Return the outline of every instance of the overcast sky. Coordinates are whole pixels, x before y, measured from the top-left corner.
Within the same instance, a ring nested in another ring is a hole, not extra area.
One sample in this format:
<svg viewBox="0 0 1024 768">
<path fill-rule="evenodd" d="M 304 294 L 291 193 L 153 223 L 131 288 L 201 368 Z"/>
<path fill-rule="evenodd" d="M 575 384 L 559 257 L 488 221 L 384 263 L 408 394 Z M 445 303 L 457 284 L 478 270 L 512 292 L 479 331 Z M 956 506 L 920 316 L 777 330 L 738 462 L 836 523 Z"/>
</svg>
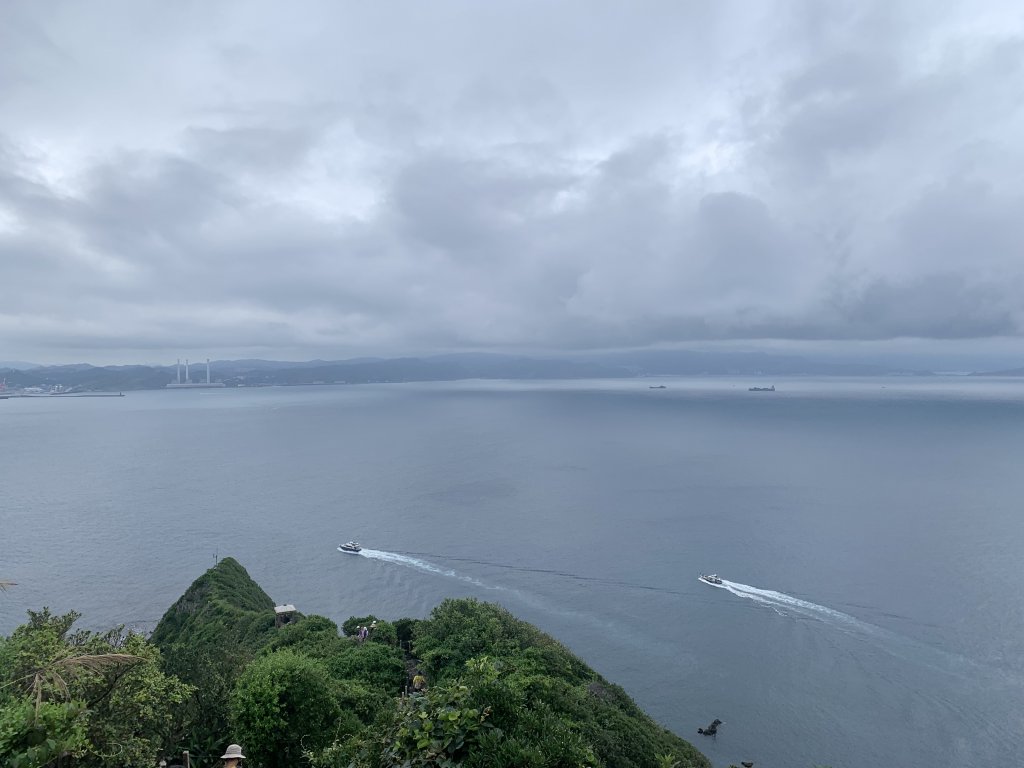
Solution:
<svg viewBox="0 0 1024 768">
<path fill-rule="evenodd" d="M 0 359 L 109 362 L 172 361 L 179 356 L 307 358 L 459 350 L 538 351 L 711 344 L 846 348 L 988 349 L 1024 357 L 1024 20 L 1018 2 L 722 2 L 528 2 L 138 2 L 13 2 L 0 4 Z"/>
</svg>

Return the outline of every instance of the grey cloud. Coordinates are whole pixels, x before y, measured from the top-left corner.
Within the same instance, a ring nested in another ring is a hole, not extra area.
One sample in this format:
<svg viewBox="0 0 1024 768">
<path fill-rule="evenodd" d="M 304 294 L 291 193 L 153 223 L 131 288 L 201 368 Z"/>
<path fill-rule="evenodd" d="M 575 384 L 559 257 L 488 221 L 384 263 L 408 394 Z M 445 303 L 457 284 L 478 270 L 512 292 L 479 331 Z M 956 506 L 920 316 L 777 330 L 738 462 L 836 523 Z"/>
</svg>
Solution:
<svg viewBox="0 0 1024 768">
<path fill-rule="evenodd" d="M 108 122 L 72 91 L 83 81 L 59 62 L 101 56 L 64 16 L 20 15 L 36 37 L 0 54 L 0 70 L 19 73 L 38 56 L 48 57 L 34 84 L 80 119 L 81 131 L 39 116 L 27 91 L 7 95 L 7 136 L 0 144 L 0 334 L 15 341 L 4 357 L 31 357 L 32 350 L 144 350 L 147 356 L 187 344 L 226 352 L 281 349 L 302 356 L 463 348 L 568 349 L 734 340 L 964 339 L 1024 335 L 1022 188 L 1024 102 L 1014 88 L 1024 60 L 1020 25 L 961 28 L 966 6 L 918 17 L 915 4 L 790 4 L 746 18 L 744 6 L 726 3 L 692 12 L 672 6 L 624 17 L 610 6 L 523 7 L 468 11 L 476 27 L 446 12 L 418 18 L 423 36 L 377 11 L 311 3 L 309 18 L 351 42 L 351 51 L 314 26 L 278 28 L 272 6 L 187 6 L 150 56 L 131 13 L 101 39 L 130 40 L 142 74 L 96 85 L 100 104 L 119 103 Z M 156 103 L 139 82 L 173 63 L 164 56 L 175 47 L 184 53 L 168 83 L 190 82 L 195 93 L 173 86 L 154 114 L 125 121 L 131 99 Z M 744 45 L 758 31 L 764 45 Z"/>
</svg>

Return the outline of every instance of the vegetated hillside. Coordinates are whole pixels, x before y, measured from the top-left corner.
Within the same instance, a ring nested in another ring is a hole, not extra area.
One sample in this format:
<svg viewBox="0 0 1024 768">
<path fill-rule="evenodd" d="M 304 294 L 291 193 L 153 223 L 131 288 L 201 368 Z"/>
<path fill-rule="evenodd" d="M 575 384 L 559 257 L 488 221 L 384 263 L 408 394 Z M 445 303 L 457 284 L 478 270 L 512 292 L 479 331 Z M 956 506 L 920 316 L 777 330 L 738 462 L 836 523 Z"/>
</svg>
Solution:
<svg viewBox="0 0 1024 768">
<path fill-rule="evenodd" d="M 237 642 L 254 649 L 261 645 L 274 624 L 274 602 L 251 578 L 245 569 L 234 558 L 226 557 L 197 579 L 179 599 L 164 614 L 150 638 L 160 648 L 166 650 L 181 642 L 204 645 Z"/>
<path fill-rule="evenodd" d="M 159 368 L 141 365 L 96 367 L 89 365 L 71 365 L 38 367 L 26 370 L 0 370 L 0 378 L 5 378 L 9 388 L 60 386 L 71 392 L 94 391 L 118 391 L 162 388 L 173 379 L 173 368 Z"/>
<path fill-rule="evenodd" d="M 499 606 L 470 599 L 447 600 L 434 609 L 429 619 L 414 624 L 413 649 L 428 677 L 447 692 L 468 685 L 470 702 L 491 712 L 490 720 L 502 734 L 486 734 L 481 743 L 493 749 L 467 760 L 465 765 L 483 766 L 556 765 L 600 765 L 617 768 L 644 768 L 677 762 L 679 766 L 708 766 L 706 758 L 692 745 L 655 723 L 620 687 L 608 682 L 553 638 Z M 554 760 L 532 760 L 542 752 Z"/>
<path fill-rule="evenodd" d="M 224 745 L 225 734 L 230 731 L 229 698 L 239 676 L 263 645 L 269 642 L 275 624 L 274 603 L 237 561 L 230 557 L 224 559 L 197 579 L 163 616 L 150 639 L 163 653 L 164 671 L 195 687 L 192 696 L 180 710 L 180 741 L 173 745 L 174 750 L 188 749 L 205 764 L 216 759 Z"/>
<path fill-rule="evenodd" d="M 403 358 L 380 360 L 358 360 L 274 369 L 264 368 L 238 372 L 223 379 L 227 385 L 265 385 L 278 384 L 345 383 L 352 384 L 382 382 L 449 381 L 478 378 L 487 379 L 546 379 L 613 378 L 630 377 L 631 373 L 622 368 L 586 362 L 492 355 L 457 356 L 453 355 L 423 358 Z"/>
<path fill-rule="evenodd" d="M 638 708 L 622 689 L 602 678 L 557 641 L 498 606 L 470 599 L 446 600 L 425 620 L 402 619 L 393 623 L 370 617 L 350 617 L 342 633 L 331 619 L 301 615 L 292 623 L 275 629 L 271 601 L 235 560 L 228 558 L 199 578 L 163 617 L 152 639 L 163 649 L 167 671 L 199 687 L 174 750 L 188 749 L 208 762 L 230 740 L 242 743 L 251 768 L 306 766 L 313 768 L 397 768 L 401 766 L 463 766 L 467 768 L 657 768 L 662 765 L 704 768 L 710 764 L 693 746 L 660 726 Z M 374 626 L 365 640 L 357 638 L 359 626 Z"/>
</svg>

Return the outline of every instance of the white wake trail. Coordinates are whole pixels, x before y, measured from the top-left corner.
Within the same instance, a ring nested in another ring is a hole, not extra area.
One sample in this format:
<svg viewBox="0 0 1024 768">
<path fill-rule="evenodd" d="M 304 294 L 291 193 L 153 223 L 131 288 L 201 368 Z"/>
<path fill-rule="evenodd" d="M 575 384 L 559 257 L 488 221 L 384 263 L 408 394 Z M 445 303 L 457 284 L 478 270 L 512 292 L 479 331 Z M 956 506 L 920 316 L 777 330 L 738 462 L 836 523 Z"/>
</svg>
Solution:
<svg viewBox="0 0 1024 768">
<path fill-rule="evenodd" d="M 726 590 L 737 596 L 770 606 L 776 609 L 782 608 L 797 612 L 817 619 L 839 623 L 865 631 L 871 631 L 877 628 L 850 615 L 821 605 L 773 590 L 767 590 L 748 585 L 723 580 L 722 585 L 712 585 Z"/>
<path fill-rule="evenodd" d="M 976 680 L 982 675 L 991 674 L 993 670 L 967 657 L 939 649 L 862 620 L 843 612 L 780 592 L 723 580 L 721 585 L 711 585 L 740 597 L 765 605 L 781 615 L 797 615 L 821 621 L 839 630 L 857 635 L 873 643 L 886 652 L 898 658 L 912 661 L 942 672 Z M 1007 672 L 999 670 L 997 679 L 1005 681 Z"/>
<path fill-rule="evenodd" d="M 363 548 L 359 553 L 363 557 L 396 564 L 415 569 L 423 572 L 452 578 L 467 582 L 484 589 L 503 589 L 500 587 L 492 586 L 471 577 L 449 569 L 442 568 L 425 560 L 391 552 Z"/>
</svg>

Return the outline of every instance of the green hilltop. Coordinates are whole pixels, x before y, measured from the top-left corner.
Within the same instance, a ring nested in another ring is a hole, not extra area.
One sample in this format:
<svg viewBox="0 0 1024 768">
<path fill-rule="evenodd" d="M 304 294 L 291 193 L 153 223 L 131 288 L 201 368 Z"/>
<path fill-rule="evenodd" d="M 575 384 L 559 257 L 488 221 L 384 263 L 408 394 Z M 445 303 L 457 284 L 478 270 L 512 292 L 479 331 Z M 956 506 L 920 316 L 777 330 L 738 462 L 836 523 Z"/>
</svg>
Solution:
<svg viewBox="0 0 1024 768">
<path fill-rule="evenodd" d="M 166 612 L 153 632 L 150 640 L 165 650 L 180 642 L 218 645 L 230 641 L 254 648 L 260 645 L 274 625 L 275 618 L 273 601 L 234 558 L 226 557 L 197 579 Z"/>
</svg>

